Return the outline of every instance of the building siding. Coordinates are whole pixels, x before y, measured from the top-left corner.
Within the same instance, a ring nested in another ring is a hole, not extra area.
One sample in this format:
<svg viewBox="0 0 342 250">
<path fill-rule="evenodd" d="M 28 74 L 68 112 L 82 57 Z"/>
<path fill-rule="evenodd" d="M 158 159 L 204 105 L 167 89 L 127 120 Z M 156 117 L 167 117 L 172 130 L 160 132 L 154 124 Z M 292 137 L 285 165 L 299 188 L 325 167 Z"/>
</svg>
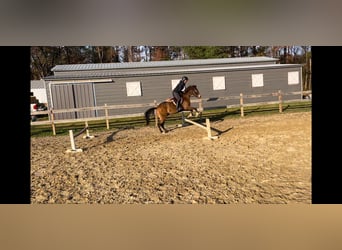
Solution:
<svg viewBox="0 0 342 250">
<path fill-rule="evenodd" d="M 93 90 L 93 83 L 84 83 L 82 84 L 74 84 L 72 85 L 73 89 L 74 100 L 74 108 L 91 107 L 95 107 L 95 102 Z M 79 112 L 76 112 L 76 117 L 79 118 L 95 117 L 95 111 L 83 111 Z"/>
<path fill-rule="evenodd" d="M 72 85 L 66 84 L 63 84 L 59 85 L 52 85 L 51 87 L 52 101 L 51 107 L 55 108 L 56 109 L 67 109 L 75 106 L 73 96 Z M 61 119 L 75 119 L 77 115 L 73 112 L 67 112 L 65 113 L 57 113 L 55 114 L 55 118 L 56 120 Z"/>
<path fill-rule="evenodd" d="M 190 81 L 187 85 L 197 85 L 198 88 L 202 95 L 203 103 L 204 108 L 224 107 L 228 105 L 236 105 L 241 102 L 236 97 L 243 93 L 243 95 L 255 95 L 269 93 L 276 93 L 279 89 L 283 92 L 293 92 L 302 90 L 301 73 L 301 65 L 283 65 L 279 64 L 275 65 L 274 61 L 266 64 L 261 62 L 249 62 L 248 65 L 254 64 L 259 66 L 253 67 L 245 67 L 245 63 L 235 68 L 222 68 L 222 64 L 208 65 L 192 65 L 185 68 L 179 67 L 159 67 L 155 69 L 154 74 L 143 74 L 137 75 L 133 73 L 137 71 L 142 72 L 150 72 L 151 68 L 141 68 L 128 71 L 133 69 L 126 69 L 126 74 L 122 74 L 123 69 L 117 69 L 86 71 L 68 71 L 63 79 L 65 81 L 72 79 L 77 75 L 78 77 L 82 75 L 84 79 L 91 79 L 101 71 L 102 77 L 110 78 L 114 82 L 100 82 L 76 84 L 70 80 L 70 84 L 52 84 L 54 81 L 59 79 L 56 71 L 54 78 L 47 81 L 47 89 L 52 86 L 53 99 L 59 100 L 54 102 L 54 109 L 59 109 L 73 106 L 78 107 L 87 107 L 109 105 L 136 104 L 159 103 L 172 96 L 172 80 L 180 79 L 183 75 L 187 75 Z M 126 82 L 134 82 L 138 80 L 141 84 L 141 96 L 127 96 Z M 115 110 L 110 110 L 108 115 L 119 115 L 143 113 L 147 108 L 143 107 L 135 108 Z M 277 101 L 278 96 L 264 96 L 266 97 L 244 99 L 244 103 L 251 103 Z M 219 90 L 213 90 L 213 77 L 225 76 L 225 89 Z M 299 84 L 293 85 L 288 85 L 288 72 L 299 71 Z M 252 87 L 252 74 L 263 74 L 263 81 L 264 85 L 261 87 Z M 96 112 L 86 112 L 74 114 L 74 117 L 85 117 L 104 116 L 104 110 Z M 301 99 L 301 94 L 284 96 L 283 100 Z M 160 72 L 160 70 L 170 70 L 170 68 L 179 70 L 178 71 Z M 218 98 L 225 98 L 229 97 L 233 98 L 225 101 Z M 49 90 L 47 92 L 48 100 L 51 100 Z M 199 68 L 205 69 L 205 71 L 195 71 Z M 179 71 L 184 69 L 188 70 L 186 73 Z M 60 119 L 70 118 L 66 116 Z M 67 93 L 71 91 L 73 94 Z"/>
</svg>

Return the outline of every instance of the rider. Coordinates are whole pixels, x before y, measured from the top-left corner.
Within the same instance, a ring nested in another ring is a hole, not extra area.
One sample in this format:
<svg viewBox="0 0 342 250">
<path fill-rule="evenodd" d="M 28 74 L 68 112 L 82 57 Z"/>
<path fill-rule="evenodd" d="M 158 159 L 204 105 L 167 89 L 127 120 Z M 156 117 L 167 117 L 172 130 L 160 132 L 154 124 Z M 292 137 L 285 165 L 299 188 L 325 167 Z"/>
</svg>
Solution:
<svg viewBox="0 0 342 250">
<path fill-rule="evenodd" d="M 172 92 L 173 96 L 176 100 L 176 107 L 178 112 L 182 111 L 183 109 L 182 104 L 181 106 L 182 99 L 182 95 L 184 92 L 186 85 L 186 84 L 189 80 L 187 76 L 183 76 L 182 78 L 173 90 Z"/>
</svg>

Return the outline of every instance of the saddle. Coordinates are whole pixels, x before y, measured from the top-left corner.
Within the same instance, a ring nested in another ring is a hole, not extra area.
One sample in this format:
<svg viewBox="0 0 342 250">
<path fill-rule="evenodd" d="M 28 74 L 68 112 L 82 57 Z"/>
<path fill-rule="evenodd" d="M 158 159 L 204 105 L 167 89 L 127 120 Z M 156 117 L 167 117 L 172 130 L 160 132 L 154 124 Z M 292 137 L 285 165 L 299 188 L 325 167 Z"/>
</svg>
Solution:
<svg viewBox="0 0 342 250">
<path fill-rule="evenodd" d="M 176 100 L 176 98 L 172 97 L 167 98 L 165 101 L 167 102 L 171 102 L 176 106 L 177 105 Z"/>
</svg>

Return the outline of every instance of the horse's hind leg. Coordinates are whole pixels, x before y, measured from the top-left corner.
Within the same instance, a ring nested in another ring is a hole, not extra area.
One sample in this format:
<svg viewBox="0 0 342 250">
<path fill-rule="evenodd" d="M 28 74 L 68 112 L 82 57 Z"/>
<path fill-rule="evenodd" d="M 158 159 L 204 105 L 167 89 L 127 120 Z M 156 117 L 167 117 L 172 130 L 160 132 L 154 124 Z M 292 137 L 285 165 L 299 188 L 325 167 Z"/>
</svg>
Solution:
<svg viewBox="0 0 342 250">
<path fill-rule="evenodd" d="M 163 133 L 162 126 L 159 122 L 157 125 L 160 132 L 161 133 Z"/>
<path fill-rule="evenodd" d="M 161 133 L 167 133 L 168 132 L 167 128 L 166 130 L 164 126 L 165 122 L 164 120 L 163 122 L 159 122 L 158 125 L 158 127 Z"/>
<path fill-rule="evenodd" d="M 165 119 L 160 119 L 160 121 L 158 123 L 158 127 L 161 133 L 167 133 L 168 132 L 166 128 L 165 130 L 164 123 L 165 125 Z"/>
<path fill-rule="evenodd" d="M 164 126 L 165 120 L 161 120 L 163 121 L 159 121 L 157 124 L 158 128 L 159 129 L 160 133 L 166 133 L 167 131 Z"/>
<path fill-rule="evenodd" d="M 159 112 L 158 111 L 157 115 L 159 119 L 158 123 L 158 127 L 161 133 L 165 133 L 168 132 L 165 128 L 164 126 L 166 118 L 164 115 Z"/>
<path fill-rule="evenodd" d="M 167 128 L 166 130 L 164 126 L 165 122 L 164 120 L 160 125 L 160 126 L 163 130 L 162 134 L 163 133 L 167 133 L 168 132 Z"/>
</svg>

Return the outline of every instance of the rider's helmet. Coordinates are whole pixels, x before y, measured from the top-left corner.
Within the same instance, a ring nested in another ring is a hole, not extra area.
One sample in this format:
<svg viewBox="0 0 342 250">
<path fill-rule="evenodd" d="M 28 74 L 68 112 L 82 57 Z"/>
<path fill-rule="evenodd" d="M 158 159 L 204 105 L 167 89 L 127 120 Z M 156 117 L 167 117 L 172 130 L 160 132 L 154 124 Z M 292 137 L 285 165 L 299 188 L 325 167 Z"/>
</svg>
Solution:
<svg viewBox="0 0 342 250">
<path fill-rule="evenodd" d="M 187 80 L 185 81 L 188 81 L 188 77 L 187 76 L 183 76 L 181 80 L 183 81 Z"/>
</svg>

